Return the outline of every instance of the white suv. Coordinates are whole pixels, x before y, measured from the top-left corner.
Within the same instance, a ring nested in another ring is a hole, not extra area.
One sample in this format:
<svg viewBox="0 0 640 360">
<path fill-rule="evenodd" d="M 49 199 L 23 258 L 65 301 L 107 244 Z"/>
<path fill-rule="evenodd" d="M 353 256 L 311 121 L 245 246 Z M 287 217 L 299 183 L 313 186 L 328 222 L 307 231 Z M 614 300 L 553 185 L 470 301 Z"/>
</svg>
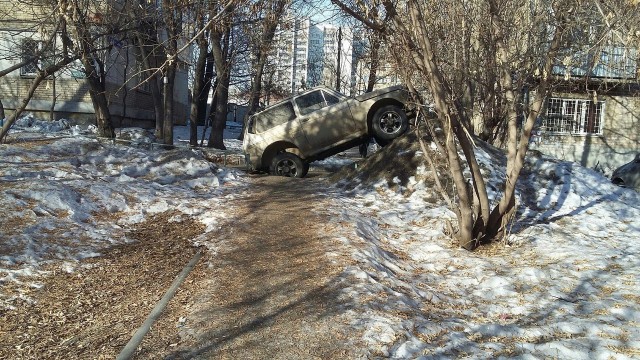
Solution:
<svg viewBox="0 0 640 360">
<path fill-rule="evenodd" d="M 250 118 L 245 130 L 243 148 L 249 170 L 267 171 L 275 175 L 294 177 L 304 177 L 308 171 L 310 162 L 323 159 L 374 138 L 379 144 L 383 145 L 400 136 L 408 129 L 409 123 L 407 112 L 408 93 L 404 87 L 395 86 L 353 97 L 348 97 L 325 87 L 317 87 L 278 103 L 254 115 Z"/>
</svg>

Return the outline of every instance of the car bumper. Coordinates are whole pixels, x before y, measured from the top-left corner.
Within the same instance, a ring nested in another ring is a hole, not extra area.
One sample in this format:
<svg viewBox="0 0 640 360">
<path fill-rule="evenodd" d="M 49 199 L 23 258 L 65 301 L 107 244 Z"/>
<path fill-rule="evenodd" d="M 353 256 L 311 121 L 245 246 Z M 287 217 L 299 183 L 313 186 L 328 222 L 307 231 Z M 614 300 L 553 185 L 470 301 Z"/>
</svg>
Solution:
<svg viewBox="0 0 640 360">
<path fill-rule="evenodd" d="M 249 153 L 244 154 L 247 171 L 259 171 L 261 167 L 261 158 L 254 154 L 253 155 Z"/>
</svg>

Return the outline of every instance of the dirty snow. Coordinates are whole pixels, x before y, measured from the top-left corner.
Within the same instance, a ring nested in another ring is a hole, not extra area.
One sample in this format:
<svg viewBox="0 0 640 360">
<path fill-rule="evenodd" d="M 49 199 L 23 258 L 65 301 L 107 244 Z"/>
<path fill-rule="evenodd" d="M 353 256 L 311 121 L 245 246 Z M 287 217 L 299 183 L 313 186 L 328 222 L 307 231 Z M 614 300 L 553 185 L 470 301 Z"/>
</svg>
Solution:
<svg viewBox="0 0 640 360">
<path fill-rule="evenodd" d="M 341 209 L 335 220 L 341 224 L 342 241 L 353 249 L 352 256 L 357 262 L 346 271 L 358 281 L 350 289 L 350 296 L 363 300 L 354 325 L 366 329 L 366 336 L 374 355 L 395 358 L 487 358 L 630 359 L 640 357 L 640 296 L 637 291 L 640 279 L 640 193 L 615 186 L 601 174 L 572 163 L 534 156 L 528 163 L 530 171 L 519 184 L 518 222 L 506 239 L 488 250 L 470 253 L 456 247 L 446 234 L 445 220 L 454 221 L 456 216 L 444 206 L 429 204 L 431 189 L 425 189 L 420 178 L 428 174 L 422 168 L 412 180 L 411 190 L 399 187 L 392 191 L 381 183 L 372 190 L 360 185 L 347 196 L 336 197 L 336 207 Z M 492 164 L 490 155 L 478 149 L 479 157 L 490 183 L 496 185 L 504 170 Z"/>
<path fill-rule="evenodd" d="M 236 169 L 219 168 L 204 159 L 200 151 L 184 147 L 171 151 L 132 146 L 125 146 L 95 139 L 92 129 L 69 128 L 61 121 L 57 125 L 27 117 L 18 122 L 11 134 L 11 139 L 31 140 L 29 148 L 8 144 L 0 145 L 0 191 L 1 195 L 0 222 L 0 285 L 9 282 L 37 287 L 37 275 L 42 273 L 44 264 L 59 262 L 65 271 L 72 271 L 83 258 L 99 256 L 102 250 L 115 244 L 128 242 L 127 228 L 153 214 L 168 211 L 194 216 L 206 225 L 206 231 L 211 231 L 225 215 L 221 208 L 225 198 L 234 197 L 233 191 L 221 196 L 221 187 L 242 189 L 245 174 Z M 117 132 L 137 144 L 150 142 L 148 131 L 140 129 L 126 129 Z M 13 298 L 6 295 L 0 288 L 0 310 L 12 307 Z"/>
<path fill-rule="evenodd" d="M 519 186 L 517 223 L 505 239 L 489 249 L 469 253 L 456 247 L 447 235 L 446 222 L 456 219 L 450 210 L 433 200 L 433 190 L 423 184 L 429 172 L 421 167 L 406 187 L 387 188 L 386 182 L 372 188 L 361 186 L 347 193 L 335 188 L 326 190 L 332 198 L 336 236 L 348 247 L 351 265 L 344 270 L 344 297 L 356 304 L 346 310 L 353 315 L 352 327 L 363 332 L 371 357 L 410 358 L 495 358 L 628 359 L 640 357 L 640 296 L 637 291 L 640 279 L 640 193 L 614 186 L 603 175 L 572 163 L 534 156 Z M 134 146 L 100 142 L 93 137 L 91 129 L 70 128 L 65 122 L 50 123 L 28 118 L 13 131 L 11 136 L 34 140 L 29 149 L 9 144 L 0 145 L 0 194 L 0 312 L 11 308 L 20 295 L 8 297 L 1 287 L 8 284 L 36 287 L 45 264 L 57 264 L 66 271 L 75 271 L 83 258 L 97 256 L 109 245 L 127 242 L 127 229 L 151 214 L 171 210 L 199 219 L 211 232 L 229 213 L 224 204 L 251 182 L 240 170 L 219 168 L 204 160 L 200 152 L 183 146 L 171 152 L 137 145 L 149 142 L 148 132 L 140 129 L 122 129 Z M 495 198 L 498 181 L 504 170 L 495 165 L 489 154 L 477 150 L 486 176 L 490 179 L 490 195 Z M 313 166 L 335 167 L 353 164 L 353 160 L 337 156 Z M 175 127 L 176 144 L 187 144 L 187 127 Z M 237 132 L 224 137 L 228 148 L 238 150 Z"/>
</svg>

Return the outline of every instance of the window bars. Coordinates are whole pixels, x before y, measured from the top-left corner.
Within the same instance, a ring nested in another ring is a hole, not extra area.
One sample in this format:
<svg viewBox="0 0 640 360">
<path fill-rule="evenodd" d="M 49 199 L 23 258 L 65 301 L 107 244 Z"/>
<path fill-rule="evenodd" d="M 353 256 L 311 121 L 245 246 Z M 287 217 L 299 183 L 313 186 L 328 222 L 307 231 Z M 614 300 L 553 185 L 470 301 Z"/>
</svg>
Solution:
<svg viewBox="0 0 640 360">
<path fill-rule="evenodd" d="M 550 98 L 548 101 L 546 115 L 542 123 L 542 130 L 547 133 L 554 134 L 593 135 L 602 135 L 603 129 L 604 101 L 597 101 L 577 99 Z"/>
</svg>

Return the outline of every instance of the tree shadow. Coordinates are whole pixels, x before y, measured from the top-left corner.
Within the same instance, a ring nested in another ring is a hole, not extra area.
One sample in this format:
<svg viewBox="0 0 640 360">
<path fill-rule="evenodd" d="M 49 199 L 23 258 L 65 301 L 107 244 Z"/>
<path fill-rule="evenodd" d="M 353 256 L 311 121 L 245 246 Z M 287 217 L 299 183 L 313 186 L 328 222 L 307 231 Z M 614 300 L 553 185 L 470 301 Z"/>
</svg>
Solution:
<svg viewBox="0 0 640 360">
<path fill-rule="evenodd" d="M 235 357 L 250 351 L 249 347 L 259 347 L 259 353 L 269 357 L 283 356 L 283 348 L 288 348 L 297 336 L 308 332 L 305 327 L 322 329 L 326 332 L 308 333 L 315 340 L 304 339 L 305 345 L 321 356 L 329 351 L 343 348 L 347 351 L 347 343 L 335 339 L 347 336 L 347 329 L 338 320 L 351 306 L 343 291 L 342 267 L 334 265 L 326 254 L 334 239 L 328 234 L 322 233 L 322 214 L 318 206 L 321 195 L 316 193 L 325 184 L 315 179 L 296 179 L 276 177 L 255 178 L 256 191 L 243 195 L 247 205 L 242 213 L 222 224 L 222 230 L 215 237 L 223 240 L 225 250 L 221 250 L 212 261 L 214 267 L 210 286 L 197 295 L 201 305 L 191 316 L 189 322 L 194 324 L 193 344 L 168 354 L 167 359 Z"/>
<path fill-rule="evenodd" d="M 575 179 L 574 169 L 576 165 L 570 162 L 555 161 L 556 166 L 553 170 L 545 172 L 527 170 L 527 174 L 523 174 L 523 178 L 535 174 L 535 182 L 546 178 L 547 184 L 545 196 L 541 200 L 536 199 L 536 195 L 531 193 L 531 190 L 541 186 L 541 184 L 532 185 L 527 182 L 518 185 L 523 203 L 523 209 L 519 210 L 519 215 L 514 224 L 511 232 L 517 234 L 529 227 L 538 224 L 547 224 L 556 222 L 564 218 L 584 213 L 598 204 L 605 202 L 617 202 L 621 201 L 628 189 L 614 186 L 607 186 L 603 189 L 598 189 L 598 182 L 592 185 L 583 184 L 583 186 L 589 186 L 589 190 L 606 193 L 595 197 L 585 204 L 581 204 L 574 209 L 566 213 L 558 214 L 561 208 L 566 205 L 572 190 L 572 183 Z M 534 216 L 525 216 L 524 211 L 541 211 Z"/>
<path fill-rule="evenodd" d="M 586 358 L 594 355 L 596 350 L 610 350 L 617 353 L 619 348 L 633 353 L 636 345 L 631 337 L 625 338 L 624 334 L 637 318 L 637 308 L 627 296 L 635 297 L 634 293 L 624 279 L 635 278 L 635 270 L 640 264 L 636 251 L 620 247 L 602 250 L 602 261 L 581 263 L 573 261 L 584 259 L 568 257 L 567 266 L 553 262 L 550 268 L 544 267 L 545 258 L 531 265 L 545 274 L 530 282 L 524 279 L 513 282 L 514 291 L 522 297 L 490 298 L 484 294 L 485 286 L 474 289 L 473 272 L 468 279 L 450 278 L 445 274 L 429 274 L 433 271 L 416 272 L 420 264 L 415 267 L 387 247 L 380 249 L 379 240 L 384 237 L 393 238 L 393 233 L 388 234 L 361 230 L 375 226 L 361 226 L 358 234 L 370 247 L 360 252 L 365 264 L 382 263 L 384 267 L 371 266 L 372 273 L 368 274 L 371 279 L 387 278 L 389 285 L 377 288 L 381 291 L 369 297 L 364 306 L 385 312 L 383 316 L 405 331 L 397 331 L 395 340 L 373 358 L 394 358 L 399 354 L 411 354 L 410 358 L 433 359 L 474 356 L 510 357 L 525 354 L 543 357 L 554 356 L 556 342 L 589 353 L 577 357 Z M 574 211 L 581 212 L 599 202 L 624 196 L 623 189 L 617 189 L 614 194 L 603 196 Z M 513 265 L 505 273 L 497 264 L 496 273 L 502 277 L 517 277 L 519 265 Z M 598 324 L 602 324 L 602 333 L 606 332 L 608 327 L 614 327 L 620 331 L 620 339 L 598 334 Z M 492 252 L 478 257 L 509 257 L 509 252 L 497 254 Z M 549 221 L 556 221 L 563 216 L 548 215 Z M 457 281 L 467 289 L 459 290 L 454 287 Z M 530 351 L 526 344 L 542 347 Z M 496 313 L 496 308 L 504 308 L 505 314 Z M 523 299 L 534 291 L 538 300 L 533 297 Z M 526 310 L 511 314 L 511 308 Z M 479 266 L 482 271 L 486 271 L 491 267 Z M 457 261 L 453 260 L 453 266 L 459 268 Z M 442 291 L 441 280 L 447 284 Z M 593 254 L 600 254 L 599 249 L 594 249 Z M 448 273 L 455 276 L 455 269 Z M 626 298 L 626 306 L 616 307 L 623 304 Z M 463 259 L 462 264 L 470 262 Z"/>
</svg>

